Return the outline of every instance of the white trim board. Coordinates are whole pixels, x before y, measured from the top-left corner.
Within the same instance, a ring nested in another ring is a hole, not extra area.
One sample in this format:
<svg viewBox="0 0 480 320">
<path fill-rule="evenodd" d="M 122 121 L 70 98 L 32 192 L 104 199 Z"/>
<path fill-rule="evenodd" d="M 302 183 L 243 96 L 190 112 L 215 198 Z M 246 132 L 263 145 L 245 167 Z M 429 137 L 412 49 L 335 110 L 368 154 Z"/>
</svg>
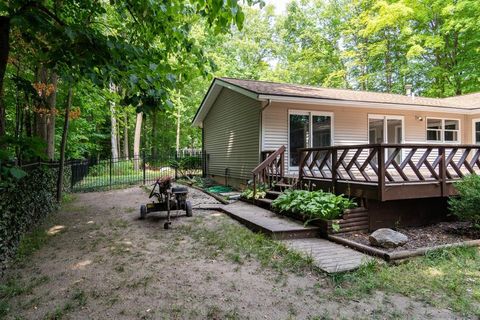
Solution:
<svg viewBox="0 0 480 320">
<path fill-rule="evenodd" d="M 419 105 L 400 104 L 371 102 L 366 102 L 346 100 L 338 100 L 319 98 L 313 98 L 291 97 L 271 95 L 260 95 L 258 95 L 258 100 L 267 100 L 269 99 L 273 102 L 301 103 L 310 104 L 332 106 L 341 106 L 348 107 L 367 108 L 376 109 L 403 110 L 418 111 L 429 112 L 452 113 L 466 115 L 480 113 L 480 108 L 470 109 L 465 108 L 443 107 Z"/>
</svg>

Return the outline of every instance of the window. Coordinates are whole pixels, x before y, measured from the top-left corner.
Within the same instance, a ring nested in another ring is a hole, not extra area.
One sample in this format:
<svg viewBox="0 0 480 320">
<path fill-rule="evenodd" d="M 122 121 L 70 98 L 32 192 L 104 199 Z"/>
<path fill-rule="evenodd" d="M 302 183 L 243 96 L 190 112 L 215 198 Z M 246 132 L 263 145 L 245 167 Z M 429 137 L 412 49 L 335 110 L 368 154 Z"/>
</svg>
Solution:
<svg viewBox="0 0 480 320">
<path fill-rule="evenodd" d="M 459 142 L 459 120 L 449 119 L 445 119 L 427 118 L 427 141 L 450 142 Z"/>
<path fill-rule="evenodd" d="M 473 122 L 473 142 L 476 144 L 480 144 L 480 119 L 474 119 Z"/>
<path fill-rule="evenodd" d="M 299 149 L 310 147 L 322 147 L 332 145 L 332 114 L 328 113 L 323 113 L 291 110 L 289 113 L 289 167 L 296 167 L 299 165 L 300 155 Z"/>
</svg>

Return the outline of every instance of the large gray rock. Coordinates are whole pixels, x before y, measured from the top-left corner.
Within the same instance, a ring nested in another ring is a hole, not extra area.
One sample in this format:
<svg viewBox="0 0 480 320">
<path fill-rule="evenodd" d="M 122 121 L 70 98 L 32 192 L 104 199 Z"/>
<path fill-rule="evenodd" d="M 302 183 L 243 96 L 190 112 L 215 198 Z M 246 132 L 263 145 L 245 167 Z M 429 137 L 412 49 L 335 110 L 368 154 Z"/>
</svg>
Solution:
<svg viewBox="0 0 480 320">
<path fill-rule="evenodd" d="M 407 236 L 399 232 L 386 228 L 382 228 L 375 231 L 369 236 L 369 240 L 372 245 L 387 248 L 393 248 L 404 245 L 408 240 Z"/>
</svg>

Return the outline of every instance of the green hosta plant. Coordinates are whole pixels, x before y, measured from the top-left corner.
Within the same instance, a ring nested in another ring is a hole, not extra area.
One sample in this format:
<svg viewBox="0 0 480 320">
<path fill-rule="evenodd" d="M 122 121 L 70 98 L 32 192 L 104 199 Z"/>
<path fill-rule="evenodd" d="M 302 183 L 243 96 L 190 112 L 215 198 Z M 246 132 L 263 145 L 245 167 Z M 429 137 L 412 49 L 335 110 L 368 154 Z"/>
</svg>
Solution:
<svg viewBox="0 0 480 320">
<path fill-rule="evenodd" d="M 254 191 L 253 186 L 250 185 L 242 192 L 241 196 L 246 199 L 253 199 L 255 196 L 255 200 L 261 199 L 265 198 L 267 190 L 267 186 L 262 184 L 261 185 L 257 185 L 255 194 L 254 196 Z"/>
<path fill-rule="evenodd" d="M 301 214 L 307 217 L 311 220 L 320 219 L 327 219 L 329 220 L 341 218 L 344 210 L 352 208 L 356 206 L 353 200 L 346 198 L 342 195 L 337 195 L 321 191 L 290 190 L 286 192 L 273 201 L 272 206 L 281 213 L 296 213 Z"/>
<path fill-rule="evenodd" d="M 448 202 L 450 211 L 460 219 L 472 222 L 473 226 L 480 229 L 480 176 L 476 175 L 470 175 L 465 177 L 459 182 L 455 183 L 455 187 L 459 193 L 459 197 L 450 198 Z"/>
</svg>

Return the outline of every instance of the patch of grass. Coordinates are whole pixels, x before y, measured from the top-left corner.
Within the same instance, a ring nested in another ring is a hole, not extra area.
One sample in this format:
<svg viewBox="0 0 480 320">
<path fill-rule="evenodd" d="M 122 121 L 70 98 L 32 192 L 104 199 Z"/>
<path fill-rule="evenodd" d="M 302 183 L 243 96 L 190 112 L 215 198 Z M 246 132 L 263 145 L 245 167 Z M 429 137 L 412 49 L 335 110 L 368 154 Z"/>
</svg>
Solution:
<svg viewBox="0 0 480 320">
<path fill-rule="evenodd" d="M 8 302 L 2 299 L 0 301 L 0 317 L 1 319 L 6 318 L 6 317 L 9 313 L 10 309 Z"/>
<path fill-rule="evenodd" d="M 42 276 L 33 278 L 28 281 L 22 281 L 16 277 L 12 277 L 8 279 L 2 284 L 0 286 L 0 319 L 6 317 L 9 313 L 10 309 L 9 302 L 10 299 L 17 296 L 32 293 L 33 289 L 38 286 L 49 281 L 51 279 L 47 276 Z"/>
<path fill-rule="evenodd" d="M 87 301 L 87 297 L 84 291 L 82 290 L 77 290 L 79 291 L 75 291 L 73 295 L 71 300 L 78 306 L 85 306 Z"/>
<path fill-rule="evenodd" d="M 119 273 L 121 273 L 125 271 L 125 268 L 123 264 L 117 266 L 115 266 L 114 270 Z"/>
<path fill-rule="evenodd" d="M 44 318 L 46 320 L 58 320 L 63 318 L 69 313 L 75 310 L 76 308 L 86 306 L 87 297 L 83 290 L 76 290 L 70 297 L 62 306 L 56 307 L 54 311 L 46 314 Z"/>
<path fill-rule="evenodd" d="M 217 250 L 208 250 L 208 252 L 222 252 L 227 258 L 236 263 L 242 263 L 247 260 L 252 259 L 258 260 L 264 267 L 268 266 L 280 272 L 289 271 L 295 272 L 300 274 L 306 271 L 310 271 L 315 270 L 312 259 L 295 252 L 288 250 L 282 243 L 273 240 L 261 234 L 254 233 L 242 226 L 234 224 L 227 220 L 225 220 L 210 227 L 203 227 L 201 223 L 190 224 L 182 226 L 186 232 L 196 240 L 216 249 Z"/>
<path fill-rule="evenodd" d="M 16 256 L 16 260 L 19 262 L 23 261 L 32 254 L 36 251 L 40 249 L 47 241 L 50 236 L 48 235 L 46 230 L 42 227 L 38 227 L 23 236 L 19 244 Z"/>
<path fill-rule="evenodd" d="M 377 290 L 393 293 L 397 293 L 424 301 L 437 307 L 449 307 L 456 312 L 466 315 L 473 315 L 480 316 L 480 250 L 475 247 L 458 247 L 428 252 L 426 256 L 412 259 L 399 265 L 386 265 L 373 262 L 364 265 L 354 272 L 332 275 L 330 279 L 335 287 L 334 296 L 339 297 L 354 298 L 370 294 Z"/>
<path fill-rule="evenodd" d="M 61 202 L 62 206 L 65 205 L 72 203 L 76 198 L 76 197 L 73 193 L 63 192 Z"/>
<path fill-rule="evenodd" d="M 125 220 L 121 219 L 117 219 L 119 220 L 113 220 L 109 222 L 109 225 L 114 228 L 121 229 L 127 228 L 129 226 L 129 222 Z"/>
</svg>

